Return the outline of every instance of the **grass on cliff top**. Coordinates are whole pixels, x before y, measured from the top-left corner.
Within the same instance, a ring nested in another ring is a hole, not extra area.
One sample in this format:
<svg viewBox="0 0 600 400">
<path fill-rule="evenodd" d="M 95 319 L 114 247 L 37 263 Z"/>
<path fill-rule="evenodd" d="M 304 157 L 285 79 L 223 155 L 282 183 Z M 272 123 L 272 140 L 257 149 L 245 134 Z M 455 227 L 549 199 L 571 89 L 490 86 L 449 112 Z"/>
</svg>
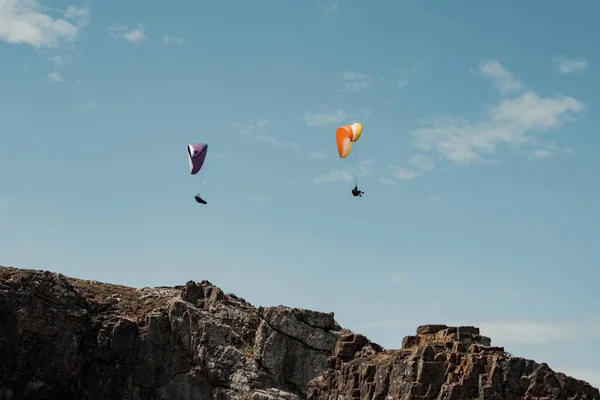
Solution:
<svg viewBox="0 0 600 400">
<path fill-rule="evenodd" d="M 21 269 L 10 267 L 4 266 L 0 266 L 0 281 L 7 281 L 12 278 L 13 279 L 23 277 L 37 271 L 30 269 Z"/>
<path fill-rule="evenodd" d="M 149 297 L 143 300 L 136 288 L 120 285 L 68 277 L 61 274 L 69 283 L 75 287 L 82 297 L 92 303 L 109 303 L 111 304 L 107 311 L 111 310 L 116 311 L 125 316 L 132 318 L 139 318 L 152 311 L 167 306 L 168 299 L 163 297 Z M 11 279 L 16 280 L 27 279 L 39 273 L 45 273 L 46 271 L 31 269 L 24 269 L 4 266 L 0 266 L 0 282 L 4 282 Z"/>
<path fill-rule="evenodd" d="M 89 301 L 97 303 L 112 303 L 112 308 L 130 317 L 139 318 L 154 310 L 167 306 L 167 299 L 158 297 L 151 297 L 143 300 L 136 288 L 126 286 L 95 281 L 84 280 L 68 277 L 67 280 Z"/>
</svg>

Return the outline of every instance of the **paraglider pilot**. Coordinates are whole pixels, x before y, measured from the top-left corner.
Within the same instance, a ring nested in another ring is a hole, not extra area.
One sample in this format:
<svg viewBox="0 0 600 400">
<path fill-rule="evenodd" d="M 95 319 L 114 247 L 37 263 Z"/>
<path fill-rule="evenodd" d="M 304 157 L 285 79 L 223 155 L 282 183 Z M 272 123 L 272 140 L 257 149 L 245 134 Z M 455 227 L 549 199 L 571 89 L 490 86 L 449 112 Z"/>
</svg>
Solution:
<svg viewBox="0 0 600 400">
<path fill-rule="evenodd" d="M 364 191 L 360 191 L 357 186 L 356 184 L 352 191 L 353 196 L 363 197 L 362 196 L 364 193 Z"/>
<path fill-rule="evenodd" d="M 207 204 L 207 202 L 200 197 L 199 194 L 196 194 L 194 198 L 195 198 L 196 202 L 203 204 Z"/>
</svg>

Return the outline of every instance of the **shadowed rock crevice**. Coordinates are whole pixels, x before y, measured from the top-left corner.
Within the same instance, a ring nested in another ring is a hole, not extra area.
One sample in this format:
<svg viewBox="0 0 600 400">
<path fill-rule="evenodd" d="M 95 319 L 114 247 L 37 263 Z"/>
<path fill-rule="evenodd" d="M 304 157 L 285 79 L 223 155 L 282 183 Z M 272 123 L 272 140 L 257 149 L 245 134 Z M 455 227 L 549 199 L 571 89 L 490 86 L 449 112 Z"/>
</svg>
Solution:
<svg viewBox="0 0 600 400">
<path fill-rule="evenodd" d="M 386 350 L 361 335 L 342 328 L 335 321 L 334 314 L 281 306 L 256 308 L 242 298 L 226 293 L 208 281 L 189 281 L 183 286 L 140 289 L 72 278 L 49 272 L 0 267 L 0 400 L 99 400 L 103 399 L 120 400 L 206 400 L 395 399 L 581 399 L 600 399 L 600 393 L 588 384 L 552 371 L 547 365 L 512 356 L 499 347 L 492 347 L 490 339 L 481 335 L 477 327 L 449 327 L 442 325 L 426 325 L 418 328 L 416 335 L 405 337 L 401 350 Z"/>
</svg>

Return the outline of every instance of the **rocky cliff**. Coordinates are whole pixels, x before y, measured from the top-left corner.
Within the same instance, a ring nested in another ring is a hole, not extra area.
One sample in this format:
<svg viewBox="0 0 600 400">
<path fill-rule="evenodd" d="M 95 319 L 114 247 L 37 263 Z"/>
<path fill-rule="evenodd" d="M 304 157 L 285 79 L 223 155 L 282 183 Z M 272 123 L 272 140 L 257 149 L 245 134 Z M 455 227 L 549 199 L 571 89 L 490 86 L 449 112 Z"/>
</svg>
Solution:
<svg viewBox="0 0 600 400">
<path fill-rule="evenodd" d="M 535 400 L 600 399 L 600 391 L 587 383 L 555 372 L 545 363 L 541 364 L 506 353 L 502 347 L 492 347 L 490 338 L 480 335 L 479 329 L 471 326 L 449 327 L 442 325 L 423 325 L 418 328 L 415 336 L 404 337 L 402 348 L 398 350 L 376 351 L 363 335 L 350 334 L 340 337 L 337 343 L 327 371 L 309 382 L 308 399 L 379 399 L 510 400 Z"/>
<path fill-rule="evenodd" d="M 600 399 L 600 392 L 587 384 L 554 372 L 546 365 L 514 357 L 495 347 L 473 327 L 423 326 L 416 335 L 405 338 L 403 349 L 389 351 L 338 325 L 333 314 L 285 307 L 256 307 L 232 294 L 227 294 L 209 282 L 189 282 L 183 286 L 139 289 L 71 278 L 49 272 L 0 267 L 0 400 L 40 399 L 182 400 L 225 399 L 281 400 L 304 399 L 520 399 Z"/>
</svg>

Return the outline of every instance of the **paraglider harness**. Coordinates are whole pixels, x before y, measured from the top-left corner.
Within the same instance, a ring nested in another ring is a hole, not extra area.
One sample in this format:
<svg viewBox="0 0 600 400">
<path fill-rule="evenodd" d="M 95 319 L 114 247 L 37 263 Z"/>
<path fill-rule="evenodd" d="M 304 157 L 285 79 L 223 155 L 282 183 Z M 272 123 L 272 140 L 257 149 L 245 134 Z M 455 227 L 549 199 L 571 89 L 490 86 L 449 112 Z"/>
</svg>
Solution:
<svg viewBox="0 0 600 400">
<path fill-rule="evenodd" d="M 357 187 L 357 185 L 355 185 L 355 186 L 352 190 L 352 192 L 353 196 L 357 197 L 362 197 L 362 196 L 364 193 L 364 191 L 360 191 Z"/>
<path fill-rule="evenodd" d="M 195 198 L 196 202 L 197 202 L 201 204 L 207 204 L 207 202 L 200 197 L 199 194 L 196 194 L 194 198 Z"/>
</svg>

